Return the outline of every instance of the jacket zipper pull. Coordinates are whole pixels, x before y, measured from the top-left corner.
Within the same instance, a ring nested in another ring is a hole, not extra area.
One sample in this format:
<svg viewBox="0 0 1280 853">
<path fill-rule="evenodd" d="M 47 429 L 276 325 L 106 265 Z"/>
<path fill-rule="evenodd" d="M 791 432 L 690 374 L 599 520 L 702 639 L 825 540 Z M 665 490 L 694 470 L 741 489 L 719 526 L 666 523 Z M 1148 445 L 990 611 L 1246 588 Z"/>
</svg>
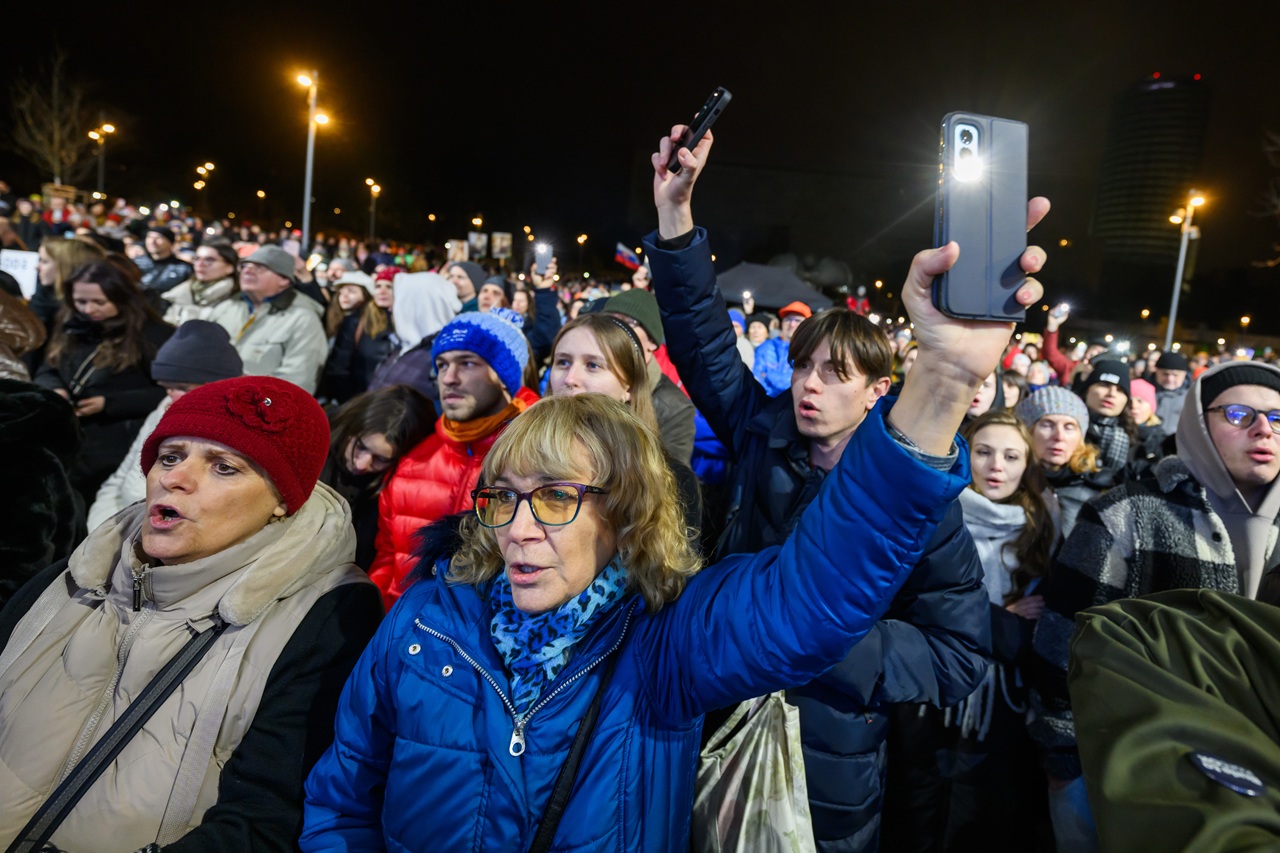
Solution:
<svg viewBox="0 0 1280 853">
<path fill-rule="evenodd" d="M 140 611 L 143 600 L 143 575 L 134 575 L 133 582 L 133 611 Z"/>
<path fill-rule="evenodd" d="M 524 753 L 526 746 L 523 730 L 524 726 L 524 721 L 517 721 L 513 730 L 512 736 L 509 747 L 509 753 L 514 757 L 519 757 Z"/>
</svg>

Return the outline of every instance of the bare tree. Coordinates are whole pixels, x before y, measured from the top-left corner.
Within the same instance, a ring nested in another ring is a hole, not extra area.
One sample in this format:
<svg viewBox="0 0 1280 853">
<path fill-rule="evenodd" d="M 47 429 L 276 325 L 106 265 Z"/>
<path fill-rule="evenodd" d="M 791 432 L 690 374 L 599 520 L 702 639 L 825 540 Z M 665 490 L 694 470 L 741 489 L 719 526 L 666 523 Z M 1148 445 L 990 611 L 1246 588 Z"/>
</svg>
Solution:
<svg viewBox="0 0 1280 853">
<path fill-rule="evenodd" d="M 92 166 L 92 144 L 87 135 L 92 120 L 84 104 L 86 91 L 79 82 L 70 78 L 66 70 L 67 54 L 59 48 L 54 54 L 49 64 L 42 66 L 34 77 L 23 74 L 11 86 L 12 116 L 11 148 L 19 155 L 50 175 L 56 184 L 73 183 L 86 176 Z"/>
</svg>

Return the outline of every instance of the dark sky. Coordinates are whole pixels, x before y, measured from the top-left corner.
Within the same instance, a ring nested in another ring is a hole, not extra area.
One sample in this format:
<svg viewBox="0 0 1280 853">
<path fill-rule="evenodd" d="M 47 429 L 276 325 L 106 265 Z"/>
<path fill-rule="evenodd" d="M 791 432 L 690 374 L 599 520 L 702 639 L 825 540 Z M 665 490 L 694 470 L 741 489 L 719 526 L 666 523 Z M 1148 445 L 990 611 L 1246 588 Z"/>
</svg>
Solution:
<svg viewBox="0 0 1280 853">
<path fill-rule="evenodd" d="M 1037 239 L 1086 241 L 1107 124 L 1117 94 L 1154 71 L 1173 76 L 1200 72 L 1215 91 L 1199 188 L 1211 198 L 1198 217 L 1203 230 L 1198 271 L 1208 276 L 1267 257 L 1280 236 L 1280 222 L 1255 215 L 1273 172 L 1261 151 L 1264 130 L 1280 131 L 1280 64 L 1274 61 L 1274 15 L 1252 19 L 1219 11 L 1235 4 L 1005 3 L 816 3 L 637 4 L 582 3 L 454 4 L 313 3 L 231 7 L 203 4 L 123 10 L 118 4 L 64 7 L 57 20 L 7 40 L 0 73 L 35 67 L 56 40 L 119 133 L 110 141 L 108 190 L 136 197 L 193 199 L 194 166 L 208 159 L 218 164 L 205 202 L 255 218 L 257 188 L 268 192 L 268 214 L 298 220 L 305 149 L 306 94 L 292 79 L 301 69 L 320 69 L 322 106 L 335 117 L 317 143 L 316 225 L 362 230 L 367 226 L 366 176 L 381 181 L 380 230 L 406 238 L 431 237 L 425 214 L 438 214 L 437 239 L 463 234 L 471 216 L 483 211 L 487 229 L 516 231 L 525 223 L 561 244 L 584 230 L 602 255 L 617 239 L 634 244 L 641 232 L 627 217 L 636 161 L 672 123 L 686 121 L 715 85 L 726 85 L 736 97 L 717 128 L 716 159 L 742 166 L 854 173 L 919 167 L 925 180 L 936 163 L 936 127 L 946 111 L 964 109 L 1021 119 L 1031 124 L 1031 192 L 1051 196 L 1056 208 Z M 1257 314 L 1257 328 L 1279 330 L 1280 299 L 1265 301 L 1280 279 L 1280 268 L 1253 276 L 1231 301 Z M 0 174 L 27 191 L 38 175 L 8 151 L 0 153 Z M 926 210 L 918 245 L 930 241 Z M 885 225 L 902 211 L 884 211 Z M 858 244 L 875 234 L 852 234 Z"/>
</svg>

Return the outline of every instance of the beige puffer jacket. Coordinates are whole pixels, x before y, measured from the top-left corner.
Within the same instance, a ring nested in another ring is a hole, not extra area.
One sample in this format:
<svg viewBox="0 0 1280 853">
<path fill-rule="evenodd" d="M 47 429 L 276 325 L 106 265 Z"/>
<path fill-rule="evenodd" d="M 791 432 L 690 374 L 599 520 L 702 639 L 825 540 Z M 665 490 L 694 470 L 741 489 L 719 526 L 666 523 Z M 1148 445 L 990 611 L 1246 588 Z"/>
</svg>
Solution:
<svg viewBox="0 0 1280 853">
<path fill-rule="evenodd" d="M 370 582 L 351 562 L 355 544 L 349 509 L 341 497 L 321 483 L 298 513 L 209 558 L 178 566 L 146 568 L 142 608 L 133 610 L 133 574 L 143 567 L 134 549 L 145 510 L 143 505 L 129 507 L 96 529 L 72 555 L 67 573 L 54 582 L 68 586 L 69 597 L 37 639 L 0 674 L 0 840 L 14 837 L 49 794 L 164 665 L 198 632 L 212 625 L 215 611 L 230 625 L 195 668 L 89 790 L 51 840 L 60 848 L 74 851 L 105 850 L 103 832 L 110 829 L 110 849 L 133 851 L 157 839 L 192 730 L 214 676 L 239 633 L 258 623 L 237 670 L 229 701 L 215 711 L 222 718 L 212 759 L 205 768 L 196 807 L 186 826 L 193 828 L 217 800 L 219 773 L 251 725 L 272 665 L 308 610 L 324 593 L 344 584 Z"/>
</svg>

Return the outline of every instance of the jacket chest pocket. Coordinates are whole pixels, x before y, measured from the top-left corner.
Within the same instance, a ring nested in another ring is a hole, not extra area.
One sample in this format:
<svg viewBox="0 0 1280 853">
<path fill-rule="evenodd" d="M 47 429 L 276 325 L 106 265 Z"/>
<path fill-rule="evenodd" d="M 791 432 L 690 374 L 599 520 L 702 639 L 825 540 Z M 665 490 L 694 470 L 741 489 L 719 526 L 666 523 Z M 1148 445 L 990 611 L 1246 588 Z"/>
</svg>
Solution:
<svg viewBox="0 0 1280 853">
<path fill-rule="evenodd" d="M 242 353 L 247 363 L 253 365 L 255 370 L 270 373 L 279 367 L 283 360 L 284 344 L 279 342 L 263 341 L 254 341 L 245 346 Z"/>
<path fill-rule="evenodd" d="M 448 644 L 421 632 L 403 637 L 399 651 L 404 673 L 397 686 L 397 734 L 420 743 L 470 751 L 484 751 L 476 736 L 483 730 L 478 721 L 484 714 L 485 698 L 483 692 L 493 690 L 481 675 Z"/>
</svg>

